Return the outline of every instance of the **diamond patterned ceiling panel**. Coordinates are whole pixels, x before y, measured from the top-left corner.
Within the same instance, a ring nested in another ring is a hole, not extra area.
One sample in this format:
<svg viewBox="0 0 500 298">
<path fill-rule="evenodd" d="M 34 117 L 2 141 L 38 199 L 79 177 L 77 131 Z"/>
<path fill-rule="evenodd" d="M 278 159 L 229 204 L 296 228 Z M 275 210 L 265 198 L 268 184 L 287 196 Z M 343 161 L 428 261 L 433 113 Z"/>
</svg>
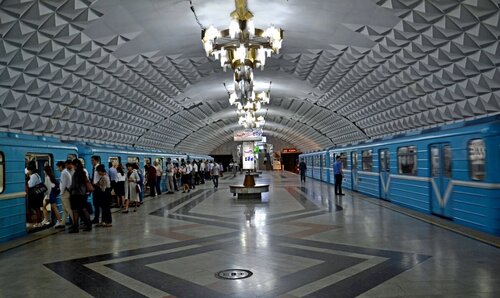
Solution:
<svg viewBox="0 0 500 298">
<path fill-rule="evenodd" d="M 257 87 L 263 90 L 272 80 L 271 103 L 260 113 L 266 117 L 265 132 L 293 144 L 305 151 L 323 148 L 500 112 L 500 9 L 498 0 L 343 0 L 335 1 L 321 0 L 321 5 L 312 6 L 300 0 L 278 1 L 284 11 L 265 9 L 270 1 L 250 0 L 249 5 L 262 28 L 272 23 L 285 29 L 285 40 L 281 54 L 268 59 L 265 70 L 255 72 Z M 237 116 L 227 100 L 227 93 L 221 83 L 231 84 L 231 73 L 222 71 L 217 61 L 205 57 L 199 40 L 200 32 L 187 1 L 170 1 L 169 5 L 141 4 L 133 0 L 0 0 L 0 130 L 57 136 L 66 139 L 130 145 L 200 153 L 207 153 L 230 140 L 236 126 Z M 203 25 L 227 26 L 230 17 L 221 18 L 221 11 L 231 12 L 233 3 L 218 3 L 219 11 L 211 9 L 216 0 L 195 1 L 194 6 Z M 342 19 L 330 18 L 328 11 L 344 15 Z M 282 11 L 303 17 L 290 19 Z"/>
</svg>

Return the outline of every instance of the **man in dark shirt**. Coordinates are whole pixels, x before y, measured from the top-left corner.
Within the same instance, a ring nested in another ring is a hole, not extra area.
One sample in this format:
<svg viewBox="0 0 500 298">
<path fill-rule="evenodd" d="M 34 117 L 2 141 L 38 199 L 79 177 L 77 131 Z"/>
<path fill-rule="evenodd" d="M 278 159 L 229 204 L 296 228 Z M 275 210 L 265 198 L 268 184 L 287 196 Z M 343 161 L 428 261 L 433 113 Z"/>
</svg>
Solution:
<svg viewBox="0 0 500 298">
<path fill-rule="evenodd" d="M 342 163 L 340 159 L 340 155 L 337 155 L 336 160 L 333 167 L 334 171 L 335 185 L 335 194 L 338 195 L 344 195 L 342 192 L 342 185 L 341 187 L 343 177 L 342 164 Z"/>
<path fill-rule="evenodd" d="M 299 168 L 301 180 L 301 182 L 305 182 L 306 178 L 306 173 L 307 167 L 305 162 L 303 158 L 302 158 L 300 163 L 299 164 Z"/>
</svg>

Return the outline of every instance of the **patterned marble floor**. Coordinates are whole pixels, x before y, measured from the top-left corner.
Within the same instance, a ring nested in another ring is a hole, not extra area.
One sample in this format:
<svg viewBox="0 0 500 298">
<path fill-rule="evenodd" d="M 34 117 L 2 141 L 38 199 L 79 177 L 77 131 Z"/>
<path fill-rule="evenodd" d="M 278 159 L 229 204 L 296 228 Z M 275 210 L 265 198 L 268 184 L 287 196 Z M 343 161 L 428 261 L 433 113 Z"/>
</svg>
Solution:
<svg viewBox="0 0 500 298">
<path fill-rule="evenodd" d="M 114 225 L 111 229 L 97 228 L 89 233 L 69 234 L 62 232 L 0 254 L 0 297 L 304 297 L 399 297 L 403 296 L 436 297 L 500 297 L 500 250 L 493 247 L 361 199 L 361 195 L 348 192 L 341 198 L 334 197 L 332 186 L 311 179 L 300 185 L 298 176 L 291 173 L 265 172 L 256 182 L 272 184 L 270 192 L 264 195 L 262 201 L 239 201 L 229 193 L 229 185 L 243 182 L 243 176 L 221 178 L 219 189 L 213 190 L 211 183 L 200 186 L 188 194 L 165 195 L 144 204 L 137 213 L 113 215 Z M 238 280 L 222 280 L 215 277 L 215 272 L 233 268 L 247 269 L 254 273 L 250 278 Z"/>
</svg>

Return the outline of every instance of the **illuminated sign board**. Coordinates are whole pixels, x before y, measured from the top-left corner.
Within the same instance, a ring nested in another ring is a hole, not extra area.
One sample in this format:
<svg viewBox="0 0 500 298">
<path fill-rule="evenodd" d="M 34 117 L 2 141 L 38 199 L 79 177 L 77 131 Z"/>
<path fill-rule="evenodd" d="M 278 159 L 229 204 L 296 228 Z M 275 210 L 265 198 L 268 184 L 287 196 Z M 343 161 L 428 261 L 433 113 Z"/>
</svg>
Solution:
<svg viewBox="0 0 500 298">
<path fill-rule="evenodd" d="M 250 141 L 261 141 L 262 139 L 262 133 L 263 133 L 261 128 L 255 128 L 253 129 L 247 129 L 236 131 L 234 133 L 234 141 L 243 141 L 241 142 Z"/>
<path fill-rule="evenodd" d="M 242 159 L 243 157 L 243 169 L 246 170 L 253 170 L 255 166 L 254 163 L 254 153 L 253 151 L 254 147 L 254 143 L 252 142 L 243 142 L 242 151 L 243 149 Z"/>
</svg>

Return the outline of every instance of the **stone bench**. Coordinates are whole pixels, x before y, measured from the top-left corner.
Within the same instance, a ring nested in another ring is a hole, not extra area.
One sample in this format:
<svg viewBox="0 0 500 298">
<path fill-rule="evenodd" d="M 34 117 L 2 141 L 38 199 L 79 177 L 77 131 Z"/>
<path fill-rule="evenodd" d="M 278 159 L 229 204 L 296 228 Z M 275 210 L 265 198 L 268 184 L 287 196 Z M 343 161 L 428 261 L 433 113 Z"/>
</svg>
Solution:
<svg viewBox="0 0 500 298">
<path fill-rule="evenodd" d="M 232 195 L 234 196 L 238 195 L 238 199 L 261 199 L 261 194 L 269 191 L 269 185 L 267 184 L 256 184 L 256 185 L 248 187 L 246 187 L 242 185 L 230 185 L 230 192 L 234 194 Z"/>
</svg>

